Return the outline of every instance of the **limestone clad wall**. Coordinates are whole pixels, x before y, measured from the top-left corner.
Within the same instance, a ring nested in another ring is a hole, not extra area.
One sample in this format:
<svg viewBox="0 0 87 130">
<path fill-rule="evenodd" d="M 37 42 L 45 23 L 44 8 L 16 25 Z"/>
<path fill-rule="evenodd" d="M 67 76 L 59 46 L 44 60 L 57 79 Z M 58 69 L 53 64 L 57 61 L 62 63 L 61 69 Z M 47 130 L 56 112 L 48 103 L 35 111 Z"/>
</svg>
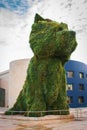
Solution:
<svg viewBox="0 0 87 130">
<path fill-rule="evenodd" d="M 29 59 L 21 59 L 19 60 L 18 60 L 11 62 L 9 66 L 9 70 L 5 71 L 1 73 L 0 74 L 0 88 L 5 90 L 5 103 L 4 107 L 8 107 L 11 108 L 14 104 L 15 103 L 18 96 L 22 88 L 26 78 L 27 72 L 27 68 L 29 63 Z M 1 103 L 1 99 L 0 101 Z M 1 105 L 0 107 L 2 107 Z M 2 97 L 2 94 L 1 95 Z"/>
<path fill-rule="evenodd" d="M 17 98 L 22 88 L 26 78 L 28 63 L 29 65 L 29 59 L 20 59 L 22 60 L 17 60 L 10 63 L 9 78 L 9 107 L 12 107 L 16 101 Z"/>
</svg>

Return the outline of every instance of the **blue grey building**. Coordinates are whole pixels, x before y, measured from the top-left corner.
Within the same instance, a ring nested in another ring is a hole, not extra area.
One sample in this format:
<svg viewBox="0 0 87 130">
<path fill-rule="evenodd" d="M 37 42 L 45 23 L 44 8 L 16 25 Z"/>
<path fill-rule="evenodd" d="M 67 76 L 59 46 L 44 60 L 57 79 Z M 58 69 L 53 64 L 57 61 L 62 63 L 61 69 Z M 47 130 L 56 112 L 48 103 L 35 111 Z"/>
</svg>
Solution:
<svg viewBox="0 0 87 130">
<path fill-rule="evenodd" d="M 87 65 L 81 62 L 71 60 L 69 61 L 65 64 L 66 76 L 67 80 L 67 84 L 66 87 L 67 93 L 69 106 L 72 108 L 81 107 L 87 107 Z"/>
</svg>

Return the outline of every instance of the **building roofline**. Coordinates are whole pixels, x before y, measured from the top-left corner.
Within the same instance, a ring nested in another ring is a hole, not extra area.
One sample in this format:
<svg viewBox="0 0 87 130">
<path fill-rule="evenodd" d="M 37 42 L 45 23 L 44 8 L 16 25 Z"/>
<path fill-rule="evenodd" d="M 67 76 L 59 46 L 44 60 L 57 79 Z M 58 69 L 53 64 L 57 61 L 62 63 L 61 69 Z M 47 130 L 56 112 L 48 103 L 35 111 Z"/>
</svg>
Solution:
<svg viewBox="0 0 87 130">
<path fill-rule="evenodd" d="M 5 70 L 7 71 L 0 72 L 0 76 L 4 75 L 5 74 L 9 73 L 9 70 Z"/>
<path fill-rule="evenodd" d="M 74 62 L 86 65 L 87 67 L 87 64 L 81 61 L 74 60 L 70 59 L 69 61 L 68 59 L 68 63 L 70 60 L 70 62 Z"/>
<path fill-rule="evenodd" d="M 26 60 L 30 60 L 32 58 L 25 58 L 21 59 L 17 59 L 10 62 L 10 64 L 17 62 Z"/>
</svg>

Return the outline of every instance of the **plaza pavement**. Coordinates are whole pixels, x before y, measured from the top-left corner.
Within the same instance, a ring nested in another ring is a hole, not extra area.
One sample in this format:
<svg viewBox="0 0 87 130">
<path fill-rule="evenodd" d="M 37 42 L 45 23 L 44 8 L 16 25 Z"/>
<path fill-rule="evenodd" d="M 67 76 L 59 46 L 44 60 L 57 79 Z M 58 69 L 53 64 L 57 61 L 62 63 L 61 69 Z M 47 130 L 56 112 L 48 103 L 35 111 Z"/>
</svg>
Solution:
<svg viewBox="0 0 87 130">
<path fill-rule="evenodd" d="M 56 116 L 45 116 L 45 118 L 38 120 L 38 118 L 31 118 L 31 119 L 26 117 L 20 116 L 16 115 L 18 116 L 6 116 L 2 114 L 4 113 L 6 109 L 3 108 L 2 110 L 0 107 L 0 130 L 65 130 L 63 129 L 68 130 L 87 130 L 87 117 L 86 115 L 87 109 L 83 109 L 83 111 L 80 111 L 84 113 L 80 113 L 83 115 L 80 115 L 80 119 L 78 114 L 78 119 L 76 116 L 76 118 L 60 119 L 62 118 L 58 119 L 54 117 Z M 75 113 L 77 114 L 79 113 Z"/>
</svg>

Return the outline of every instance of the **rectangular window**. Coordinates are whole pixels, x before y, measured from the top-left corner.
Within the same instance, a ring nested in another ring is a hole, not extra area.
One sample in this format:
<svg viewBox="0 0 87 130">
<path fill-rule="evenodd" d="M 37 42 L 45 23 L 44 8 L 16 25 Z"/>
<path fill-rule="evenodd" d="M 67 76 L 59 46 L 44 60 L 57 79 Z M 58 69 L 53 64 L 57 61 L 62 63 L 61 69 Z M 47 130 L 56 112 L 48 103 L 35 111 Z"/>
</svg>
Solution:
<svg viewBox="0 0 87 130">
<path fill-rule="evenodd" d="M 84 103 L 84 97 L 83 96 L 79 96 L 78 98 L 78 102 L 81 104 Z"/>
<path fill-rule="evenodd" d="M 68 96 L 68 101 L 69 105 L 71 103 L 73 103 L 73 96 Z"/>
<path fill-rule="evenodd" d="M 72 71 L 68 71 L 67 74 L 68 79 L 69 78 L 73 78 L 74 76 L 74 72 Z"/>
<path fill-rule="evenodd" d="M 84 84 L 79 84 L 79 90 L 82 91 L 84 90 Z"/>
<path fill-rule="evenodd" d="M 66 90 L 73 90 L 73 84 L 67 84 L 66 86 Z"/>
<path fill-rule="evenodd" d="M 79 71 L 79 76 L 80 78 L 84 78 L 84 73 L 80 72 Z"/>
<path fill-rule="evenodd" d="M 86 80 L 87 78 L 87 73 L 86 75 Z"/>
</svg>

